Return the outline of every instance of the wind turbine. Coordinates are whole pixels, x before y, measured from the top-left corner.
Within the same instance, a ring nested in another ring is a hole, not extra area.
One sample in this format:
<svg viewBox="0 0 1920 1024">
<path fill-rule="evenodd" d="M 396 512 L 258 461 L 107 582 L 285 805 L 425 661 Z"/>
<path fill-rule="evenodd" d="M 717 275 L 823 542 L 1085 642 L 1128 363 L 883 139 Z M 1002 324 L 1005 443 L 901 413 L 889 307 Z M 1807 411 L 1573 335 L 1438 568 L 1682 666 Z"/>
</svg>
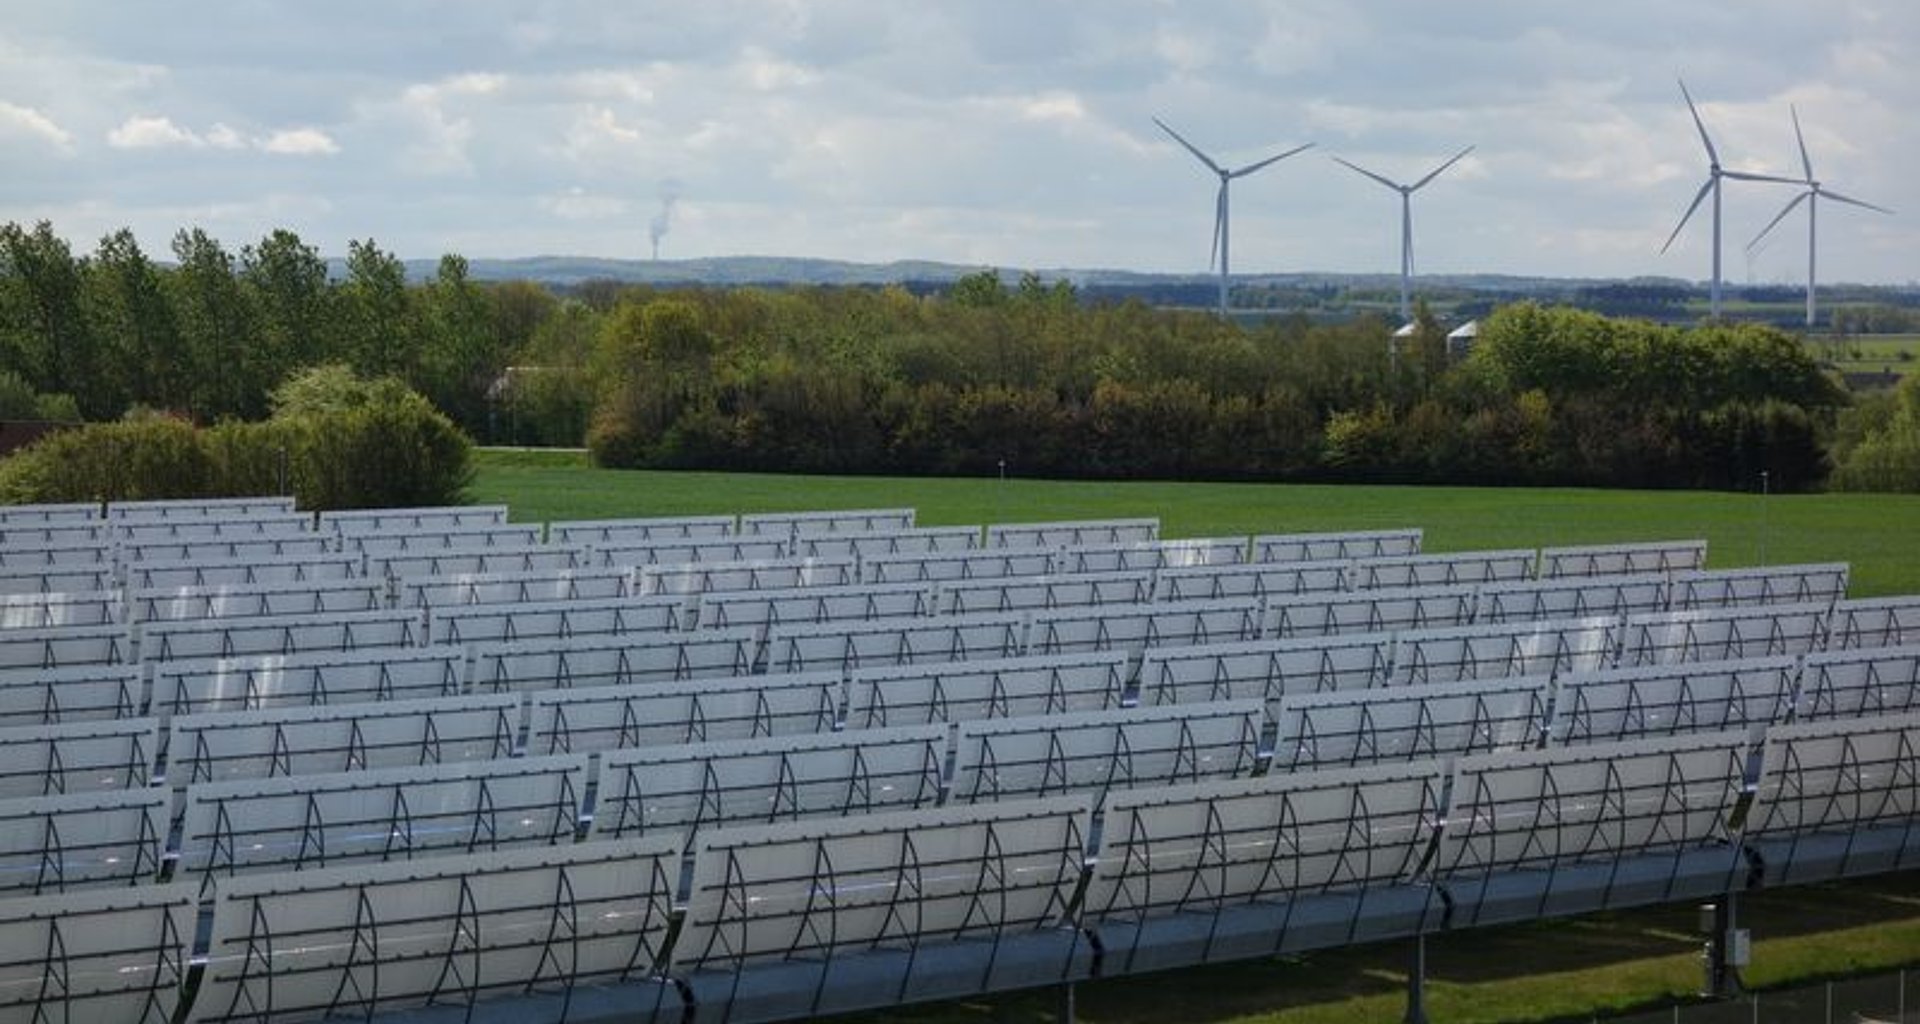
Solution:
<svg viewBox="0 0 1920 1024">
<path fill-rule="evenodd" d="M 1710 288 L 1710 315 L 1716 319 L 1720 316 L 1722 287 L 1721 256 L 1721 182 L 1723 178 L 1750 181 L 1801 184 L 1793 179 L 1724 169 L 1684 82 L 1680 80 L 1680 87 L 1709 159 L 1709 175 L 1662 248 L 1663 255 L 1667 251 L 1696 210 L 1710 193 L 1713 197 L 1712 218 L 1712 274 Z"/>
<path fill-rule="evenodd" d="M 1337 156 L 1332 158 L 1346 167 L 1399 193 L 1401 200 L 1401 221 L 1400 315 L 1403 324 L 1411 319 L 1410 293 L 1412 277 L 1414 273 L 1413 240 L 1411 221 L 1411 196 L 1472 151 L 1475 147 L 1470 145 L 1412 184 L 1399 183 Z"/>
<path fill-rule="evenodd" d="M 1822 197 L 1838 202 L 1891 215 L 1891 210 L 1824 189 L 1822 183 L 1815 179 L 1796 110 L 1790 106 L 1796 137 L 1805 175 L 1804 190 L 1794 197 L 1748 244 L 1749 253 L 1779 223 L 1804 201 L 1808 210 L 1808 254 L 1806 310 L 1806 327 L 1810 331 L 1816 326 L 1816 230 L 1818 201 Z"/>
<path fill-rule="evenodd" d="M 1209 265 L 1210 269 L 1217 263 L 1219 270 L 1218 316 L 1226 320 L 1228 313 L 1229 259 L 1229 186 L 1233 179 L 1246 176 L 1272 164 L 1310 148 L 1314 144 L 1308 143 L 1237 169 L 1229 169 L 1219 164 L 1181 136 L 1156 116 L 1153 122 L 1219 177 L 1213 239 Z"/>
</svg>

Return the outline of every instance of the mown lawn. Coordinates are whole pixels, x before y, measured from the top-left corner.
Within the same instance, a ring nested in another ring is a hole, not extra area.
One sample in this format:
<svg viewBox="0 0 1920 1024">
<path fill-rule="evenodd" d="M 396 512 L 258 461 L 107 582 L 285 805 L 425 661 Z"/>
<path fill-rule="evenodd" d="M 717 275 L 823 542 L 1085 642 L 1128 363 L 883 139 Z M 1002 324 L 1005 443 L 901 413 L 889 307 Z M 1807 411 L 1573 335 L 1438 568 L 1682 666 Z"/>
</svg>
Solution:
<svg viewBox="0 0 1920 1024">
<path fill-rule="evenodd" d="M 1853 566 L 1853 592 L 1859 596 L 1920 592 L 1920 496 L 1835 494 L 1772 495 L 1674 491 L 1059 481 L 1019 479 L 857 477 L 591 469 L 580 452 L 489 451 L 479 453 L 474 501 L 508 504 L 519 521 L 866 507 L 914 507 L 924 525 L 1145 516 L 1159 516 L 1170 538 L 1421 526 L 1428 551 L 1550 546 L 1632 540 L 1706 538 L 1714 567 L 1772 563 L 1846 561 Z"/>
<path fill-rule="evenodd" d="M 1920 496 L 1782 495 L 1544 489 L 1069 482 L 1018 479 L 921 479 L 598 470 L 579 453 L 488 451 L 480 454 L 472 497 L 476 502 L 508 504 L 520 521 L 837 508 L 914 506 L 923 525 L 1159 515 L 1168 537 L 1420 526 L 1429 551 L 1705 537 L 1713 566 L 1812 561 L 1849 561 L 1856 596 L 1920 592 Z M 1669 906 L 1534 925 L 1460 932 L 1434 939 L 1429 946 L 1429 1011 L 1434 1022 L 1469 1024 L 1588 1020 L 1592 1014 L 1660 1004 L 1695 991 L 1701 977 L 1693 906 Z M 1401 1020 L 1409 946 L 1403 943 L 1325 951 L 1297 958 L 1245 962 L 1082 985 L 1076 993 L 1078 1018 L 1096 1024 L 1186 1021 L 1273 1024 L 1384 1024 Z M 1920 963 L 1920 872 L 1847 884 L 1774 891 L 1746 900 L 1743 916 L 1756 942 L 1749 982 L 1766 987 Z M 965 1023 L 1057 1019 L 1058 994 L 1038 991 L 1002 1000 L 917 1006 L 858 1020 Z"/>
</svg>

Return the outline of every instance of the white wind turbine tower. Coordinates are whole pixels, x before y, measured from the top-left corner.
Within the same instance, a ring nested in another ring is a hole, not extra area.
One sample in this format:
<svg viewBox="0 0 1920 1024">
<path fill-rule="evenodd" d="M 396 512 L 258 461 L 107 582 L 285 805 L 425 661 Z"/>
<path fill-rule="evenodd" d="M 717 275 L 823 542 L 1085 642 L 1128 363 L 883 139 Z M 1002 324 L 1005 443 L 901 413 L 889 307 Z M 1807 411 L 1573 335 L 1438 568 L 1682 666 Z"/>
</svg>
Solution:
<svg viewBox="0 0 1920 1024">
<path fill-rule="evenodd" d="M 1210 256 L 1210 269 L 1217 263 L 1219 271 L 1219 316 L 1224 320 L 1228 315 L 1229 261 L 1229 185 L 1233 179 L 1246 176 L 1274 163 L 1310 148 L 1314 144 L 1308 143 L 1237 169 L 1223 167 L 1181 136 L 1165 123 L 1156 117 L 1153 122 L 1219 177 L 1212 249 Z"/>
<path fill-rule="evenodd" d="M 1710 192 L 1713 198 L 1712 217 L 1712 274 L 1710 286 L 1710 315 L 1716 319 L 1720 316 L 1722 290 L 1721 229 L 1722 222 L 1721 183 L 1723 178 L 1746 181 L 1798 184 L 1794 179 L 1724 169 L 1689 93 L 1682 79 L 1679 84 L 1709 159 L 1709 175 L 1662 248 L 1663 255 Z"/>
<path fill-rule="evenodd" d="M 1796 110 L 1790 106 L 1796 137 L 1805 175 L 1804 190 L 1794 197 L 1748 244 L 1749 252 L 1763 240 L 1769 232 L 1804 201 L 1808 206 L 1808 251 L 1806 313 L 1806 327 L 1810 332 L 1816 325 L 1816 234 L 1818 201 L 1823 197 L 1838 202 L 1888 214 L 1891 210 L 1857 199 L 1824 189 L 1822 183 L 1815 179 Z"/>
<path fill-rule="evenodd" d="M 1399 183 L 1337 156 L 1332 158 L 1346 167 L 1399 193 L 1401 200 L 1400 316 L 1403 324 L 1411 319 L 1411 282 L 1414 272 L 1413 239 L 1411 223 L 1411 196 L 1472 151 L 1475 147 L 1470 145 L 1412 184 Z"/>
</svg>

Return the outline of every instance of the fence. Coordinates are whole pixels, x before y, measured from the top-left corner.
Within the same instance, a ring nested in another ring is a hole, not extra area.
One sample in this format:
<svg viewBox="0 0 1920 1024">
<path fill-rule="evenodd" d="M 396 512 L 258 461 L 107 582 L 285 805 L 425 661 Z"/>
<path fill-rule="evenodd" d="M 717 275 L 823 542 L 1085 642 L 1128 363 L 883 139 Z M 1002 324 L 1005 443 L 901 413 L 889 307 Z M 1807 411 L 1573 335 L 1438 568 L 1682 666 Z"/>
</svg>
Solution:
<svg viewBox="0 0 1920 1024">
<path fill-rule="evenodd" d="M 1665 1009 L 1615 1017 L 1593 1018 L 1611 1024 L 1920 1024 L 1920 968 L 1879 975 L 1834 981 L 1800 988 L 1752 992 L 1733 999 L 1682 1004 Z"/>
</svg>

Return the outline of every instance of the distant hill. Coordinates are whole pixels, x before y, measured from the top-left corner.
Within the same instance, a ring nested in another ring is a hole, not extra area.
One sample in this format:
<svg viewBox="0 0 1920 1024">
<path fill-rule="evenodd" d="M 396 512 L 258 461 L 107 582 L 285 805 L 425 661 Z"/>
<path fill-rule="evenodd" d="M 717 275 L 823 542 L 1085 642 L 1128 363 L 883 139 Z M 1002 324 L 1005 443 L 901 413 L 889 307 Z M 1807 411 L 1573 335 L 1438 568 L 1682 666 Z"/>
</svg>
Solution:
<svg viewBox="0 0 1920 1024">
<path fill-rule="evenodd" d="M 869 263 L 798 257 L 744 256 L 681 260 L 649 260 L 567 256 L 470 259 L 469 272 L 479 280 L 530 280 L 564 287 L 598 279 L 627 283 L 740 285 L 755 284 L 820 285 L 876 285 L 913 282 L 942 283 L 985 269 L 981 266 L 917 260 Z M 1112 269 L 1040 268 L 1034 272 L 1047 281 L 1064 279 L 1078 286 L 1138 287 L 1209 284 L 1216 279 L 1211 273 L 1150 273 Z M 1422 286 L 1499 292 L 1545 290 L 1559 291 L 1607 282 L 1601 280 L 1480 274 L 1421 276 Z M 1305 288 L 1397 288 L 1398 277 L 1388 274 L 1301 273 L 1235 275 L 1235 287 L 1270 286 Z M 437 260 L 405 260 L 408 276 L 421 281 L 435 274 Z M 996 268 L 1011 283 L 1029 268 Z M 1690 283 L 1674 279 L 1637 279 L 1690 288 Z M 332 261 L 335 275 L 344 275 L 344 262 Z"/>
<path fill-rule="evenodd" d="M 469 272 L 481 281 L 527 280 L 566 290 L 591 282 L 672 286 L 874 286 L 898 284 L 918 293 L 942 290 L 960 277 L 986 269 L 980 266 L 921 260 L 867 263 L 799 257 L 745 256 L 680 260 L 653 260 L 551 256 L 470 259 Z M 1421 275 L 1416 290 L 1444 322 L 1458 322 L 1484 315 L 1500 303 L 1523 300 L 1570 304 L 1604 313 L 1680 323 L 1696 322 L 1706 315 L 1707 285 L 1667 276 L 1606 279 L 1493 274 Z M 1331 321 L 1366 315 L 1397 317 L 1398 275 L 1300 272 L 1234 276 L 1235 317 L 1250 321 L 1284 314 Z M 1093 268 L 1037 268 L 1033 270 L 1044 282 L 1069 281 L 1091 301 L 1139 301 L 1159 307 L 1211 309 L 1216 301 L 1216 278 L 1210 273 L 1169 274 Z M 1821 286 L 1827 309 L 1849 306 L 1894 311 L 1850 328 L 1854 332 L 1920 331 L 1920 286 L 1871 286 L 1832 284 Z M 1802 291 L 1789 286 L 1728 284 L 1728 316 L 1798 329 L 1802 315 Z M 410 279 L 424 281 L 436 272 L 437 260 L 404 260 Z M 1010 286 L 1030 268 L 995 267 Z M 336 280 L 346 276 L 344 260 L 328 261 Z"/>
</svg>

